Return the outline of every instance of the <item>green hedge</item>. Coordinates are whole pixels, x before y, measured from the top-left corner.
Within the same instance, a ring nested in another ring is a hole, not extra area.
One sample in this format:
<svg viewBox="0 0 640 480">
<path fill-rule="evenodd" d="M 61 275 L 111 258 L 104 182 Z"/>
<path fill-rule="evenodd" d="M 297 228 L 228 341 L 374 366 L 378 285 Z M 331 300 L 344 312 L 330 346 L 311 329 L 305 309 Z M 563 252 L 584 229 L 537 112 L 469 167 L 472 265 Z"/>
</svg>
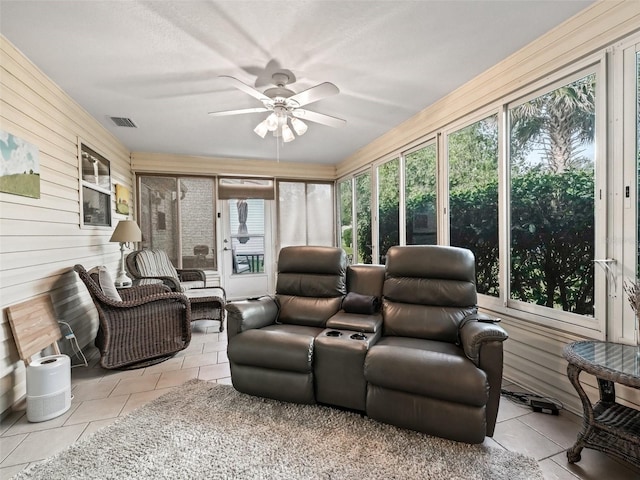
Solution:
<svg viewBox="0 0 640 480">
<path fill-rule="evenodd" d="M 533 170 L 511 179 L 511 298 L 581 314 L 593 315 L 594 274 L 593 269 L 594 229 L 593 172 L 589 170 L 570 170 L 563 173 L 549 173 Z M 455 192 L 450 195 L 451 244 L 471 249 L 476 257 L 477 288 L 480 293 L 497 296 L 499 292 L 498 259 L 498 184 L 494 182 Z M 370 239 L 371 229 L 369 219 L 359 218 L 358 223 L 358 236 L 360 245 L 366 245 L 365 261 L 371 261 Z M 408 217 L 415 211 L 426 211 L 434 201 L 433 195 L 424 195 L 419 198 L 407 199 Z M 396 206 L 388 207 L 381 205 L 380 219 L 381 225 L 397 225 L 398 212 Z M 382 239 L 382 244 L 386 245 L 388 239 Z"/>
</svg>

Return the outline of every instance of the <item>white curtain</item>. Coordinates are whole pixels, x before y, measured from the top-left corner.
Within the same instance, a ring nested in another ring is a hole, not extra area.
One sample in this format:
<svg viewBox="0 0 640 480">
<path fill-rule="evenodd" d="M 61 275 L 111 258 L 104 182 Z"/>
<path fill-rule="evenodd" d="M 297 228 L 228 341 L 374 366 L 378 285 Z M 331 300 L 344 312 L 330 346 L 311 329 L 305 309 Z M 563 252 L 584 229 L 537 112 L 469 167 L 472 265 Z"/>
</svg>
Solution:
<svg viewBox="0 0 640 480">
<path fill-rule="evenodd" d="M 279 244 L 280 248 L 293 245 L 312 245 L 335 246 L 333 185 L 329 183 L 290 182 L 280 181 L 278 185 L 278 214 Z"/>
</svg>

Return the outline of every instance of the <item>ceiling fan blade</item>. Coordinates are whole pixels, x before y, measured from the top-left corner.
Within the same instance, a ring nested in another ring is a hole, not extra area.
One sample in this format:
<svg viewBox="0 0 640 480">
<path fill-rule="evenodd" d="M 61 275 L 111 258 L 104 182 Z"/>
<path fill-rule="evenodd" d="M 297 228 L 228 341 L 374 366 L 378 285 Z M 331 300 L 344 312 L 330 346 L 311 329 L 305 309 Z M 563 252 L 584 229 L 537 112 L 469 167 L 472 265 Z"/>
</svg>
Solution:
<svg viewBox="0 0 640 480">
<path fill-rule="evenodd" d="M 333 127 L 340 127 L 346 124 L 346 120 L 331 116 L 307 110 L 303 109 L 294 109 L 291 113 L 296 117 L 301 119 L 310 121 Z"/>
<path fill-rule="evenodd" d="M 316 101 L 338 94 L 339 90 L 337 86 L 329 82 L 324 82 L 294 95 L 288 99 L 297 102 L 300 107 Z"/>
<path fill-rule="evenodd" d="M 253 113 L 267 112 L 271 110 L 264 107 L 260 107 L 256 108 L 242 109 L 237 110 L 233 110 L 214 112 L 209 112 L 209 115 L 214 116 L 224 116 L 244 114 Z"/>
<path fill-rule="evenodd" d="M 225 79 L 238 89 L 254 97 L 262 102 L 271 100 L 261 92 L 239 80 L 233 77 L 229 76 L 221 76 L 218 78 L 223 78 Z"/>
</svg>

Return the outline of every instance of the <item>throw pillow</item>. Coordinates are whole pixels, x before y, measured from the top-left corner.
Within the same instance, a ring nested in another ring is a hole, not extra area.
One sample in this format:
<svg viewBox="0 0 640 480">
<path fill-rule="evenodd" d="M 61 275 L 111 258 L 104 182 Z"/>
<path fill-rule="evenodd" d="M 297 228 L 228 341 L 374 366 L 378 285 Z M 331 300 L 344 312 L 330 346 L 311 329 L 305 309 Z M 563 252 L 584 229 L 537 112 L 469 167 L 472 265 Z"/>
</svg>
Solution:
<svg viewBox="0 0 640 480">
<path fill-rule="evenodd" d="M 376 313 L 379 309 L 380 303 L 379 298 L 376 296 L 364 295 L 353 292 L 349 292 L 343 300 L 342 307 L 346 313 L 351 313 L 369 315 Z"/>
<path fill-rule="evenodd" d="M 98 275 L 98 283 L 104 295 L 113 300 L 121 302 L 122 299 L 118 292 L 114 282 L 106 267 L 107 266 L 98 266 L 91 269 L 88 273 L 91 275 L 97 273 Z"/>
</svg>

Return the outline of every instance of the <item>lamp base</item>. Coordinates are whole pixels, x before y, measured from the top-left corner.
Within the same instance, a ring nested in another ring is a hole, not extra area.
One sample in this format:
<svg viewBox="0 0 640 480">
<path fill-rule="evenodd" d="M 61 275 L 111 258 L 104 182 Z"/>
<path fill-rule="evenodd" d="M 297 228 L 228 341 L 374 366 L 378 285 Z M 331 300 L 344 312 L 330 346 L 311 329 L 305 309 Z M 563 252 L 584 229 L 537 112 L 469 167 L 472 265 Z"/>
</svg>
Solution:
<svg viewBox="0 0 640 480">
<path fill-rule="evenodd" d="M 114 281 L 116 288 L 128 288 L 132 286 L 132 281 L 130 277 L 126 274 L 125 263 L 124 251 L 125 247 L 125 242 L 120 242 L 121 259 L 118 273 L 116 278 Z"/>
<path fill-rule="evenodd" d="M 116 288 L 130 288 L 132 285 L 132 280 L 128 277 L 125 274 L 125 279 L 119 276 L 114 282 Z"/>
</svg>

